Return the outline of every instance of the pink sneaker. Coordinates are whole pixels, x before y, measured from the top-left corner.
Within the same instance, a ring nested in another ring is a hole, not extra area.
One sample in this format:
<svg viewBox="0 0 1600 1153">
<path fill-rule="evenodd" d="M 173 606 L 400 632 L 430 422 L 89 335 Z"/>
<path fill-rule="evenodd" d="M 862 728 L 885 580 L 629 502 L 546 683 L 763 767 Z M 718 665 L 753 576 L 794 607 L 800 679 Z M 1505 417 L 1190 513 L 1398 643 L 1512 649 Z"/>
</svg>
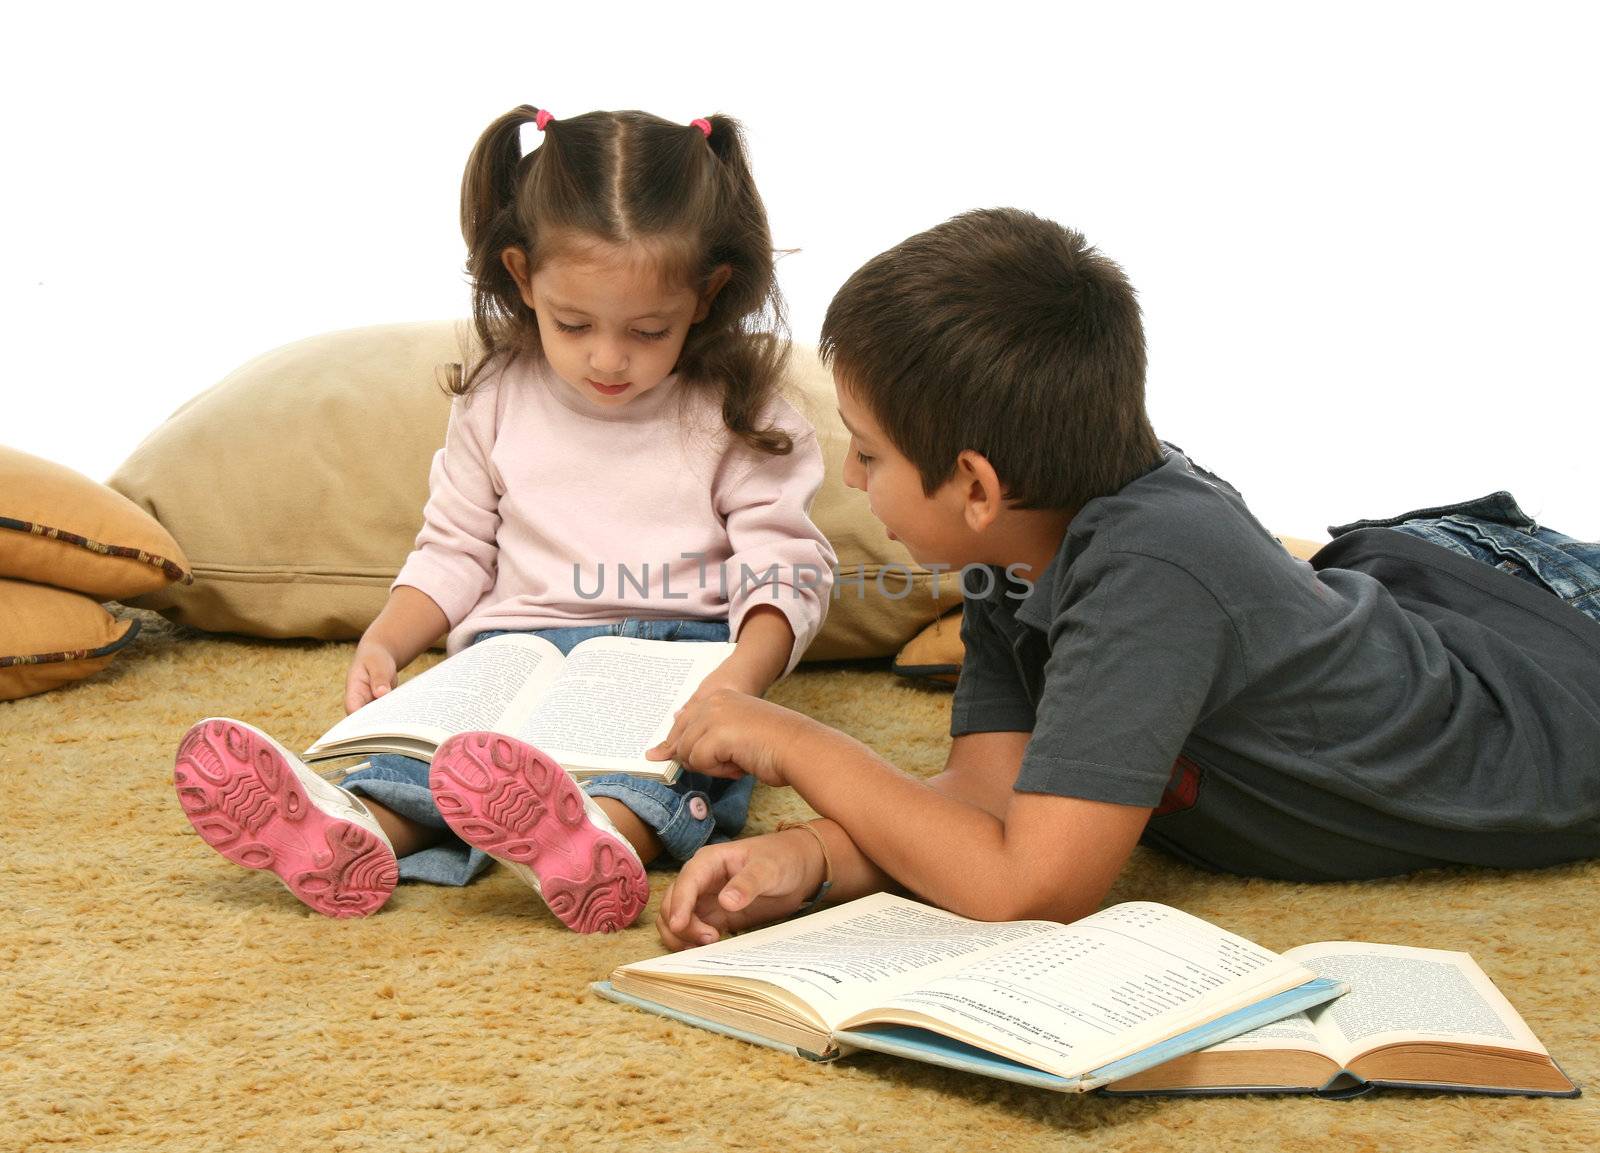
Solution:
<svg viewBox="0 0 1600 1153">
<path fill-rule="evenodd" d="M 430 787 L 442 817 L 461 838 L 507 866 L 530 884 L 562 922 L 579 933 L 612 932 L 633 924 L 649 900 L 649 887 L 643 865 L 633 847 L 621 836 L 603 811 L 558 764 L 534 747 L 510 737 L 485 731 L 454 735 L 440 746 L 431 762 Z"/>
<path fill-rule="evenodd" d="M 182 739 L 175 763 L 174 782 L 181 805 L 199 835 L 228 860 L 251 869 L 269 869 L 305 904 L 328 917 L 343 918 L 366 916 L 385 904 L 398 881 L 397 857 L 377 821 L 356 796 L 326 781 L 261 730 L 238 720 L 211 718 L 194 725 Z"/>
</svg>

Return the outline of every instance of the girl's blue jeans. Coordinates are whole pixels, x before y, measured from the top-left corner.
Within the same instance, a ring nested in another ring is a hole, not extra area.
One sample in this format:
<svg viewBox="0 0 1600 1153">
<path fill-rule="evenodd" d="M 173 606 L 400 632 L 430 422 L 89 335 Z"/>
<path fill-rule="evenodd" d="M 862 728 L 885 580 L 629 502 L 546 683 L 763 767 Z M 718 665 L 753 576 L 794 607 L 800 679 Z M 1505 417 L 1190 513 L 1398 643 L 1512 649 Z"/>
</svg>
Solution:
<svg viewBox="0 0 1600 1153">
<path fill-rule="evenodd" d="M 663 848 L 662 859 L 685 861 L 705 844 L 732 839 L 745 825 L 754 778 L 746 776 L 732 781 L 686 771 L 672 784 L 617 773 L 588 779 L 581 785 L 590 796 L 614 798 L 624 804 L 657 834 Z M 341 782 L 343 787 L 425 827 L 441 830 L 448 834 L 443 842 L 399 859 L 400 879 L 462 886 L 488 866 L 489 859 L 482 851 L 467 845 L 451 832 L 434 803 L 428 781 L 429 763 L 407 757 L 383 753 Z M 611 624 L 529 631 L 554 643 L 563 654 L 582 641 L 601 635 L 690 642 L 727 641 L 730 634 L 726 621 L 629 619 Z M 511 630 L 492 630 L 474 636 L 475 643 Z"/>
<path fill-rule="evenodd" d="M 1406 533 L 1494 566 L 1551 593 L 1593 619 L 1600 621 L 1600 543 L 1582 542 L 1540 525 L 1520 508 L 1510 493 L 1502 491 L 1459 504 L 1416 510 L 1392 518 L 1360 521 L 1330 529 L 1333 537 L 1358 528 L 1383 527 Z"/>
</svg>

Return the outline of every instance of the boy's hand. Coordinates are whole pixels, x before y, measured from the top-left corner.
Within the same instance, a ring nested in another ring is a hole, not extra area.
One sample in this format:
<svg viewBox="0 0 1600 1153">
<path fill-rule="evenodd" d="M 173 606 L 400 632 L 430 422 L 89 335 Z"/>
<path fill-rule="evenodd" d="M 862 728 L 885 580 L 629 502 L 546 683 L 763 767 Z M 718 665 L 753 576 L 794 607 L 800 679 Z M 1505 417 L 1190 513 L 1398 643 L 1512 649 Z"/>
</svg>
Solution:
<svg viewBox="0 0 1600 1153">
<path fill-rule="evenodd" d="M 673 727 L 665 739 L 644 754 L 651 760 L 678 759 L 685 767 L 711 776 L 734 778 L 746 773 L 773 787 L 783 787 L 788 783 L 782 772 L 782 750 L 790 745 L 800 727 L 814 723 L 794 712 L 751 696 L 721 687 L 702 698 L 691 698 L 677 713 Z"/>
<path fill-rule="evenodd" d="M 359 644 L 347 675 L 345 703 L 348 714 L 393 689 L 398 671 L 394 655 L 382 644 L 364 639 Z"/>
<path fill-rule="evenodd" d="M 801 829 L 707 846 L 686 863 L 662 899 L 655 926 L 663 944 L 674 951 L 714 942 L 723 936 L 780 919 L 796 911 L 818 890 L 827 869 L 817 838 Z"/>
</svg>

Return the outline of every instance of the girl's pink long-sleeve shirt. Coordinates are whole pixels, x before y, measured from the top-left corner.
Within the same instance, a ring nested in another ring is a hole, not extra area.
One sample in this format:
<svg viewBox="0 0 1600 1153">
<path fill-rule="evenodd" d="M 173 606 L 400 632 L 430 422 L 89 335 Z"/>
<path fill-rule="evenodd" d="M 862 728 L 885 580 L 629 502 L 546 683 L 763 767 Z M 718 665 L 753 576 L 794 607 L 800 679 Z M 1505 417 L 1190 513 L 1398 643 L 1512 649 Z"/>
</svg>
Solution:
<svg viewBox="0 0 1600 1153">
<path fill-rule="evenodd" d="M 434 457 L 423 527 L 394 585 L 414 586 L 436 602 L 451 624 L 446 648 L 453 654 L 486 629 L 541 629 L 615 622 L 628 617 L 728 619 L 734 637 L 746 613 L 756 604 L 771 604 L 784 613 L 796 637 L 787 668 L 791 669 L 822 626 L 832 582 L 835 552 L 808 515 L 824 474 L 815 431 L 785 400 L 774 399 L 760 423 L 784 429 L 795 441 L 788 456 L 772 456 L 749 449 L 723 425 L 717 392 L 682 385 L 674 375 L 620 408 L 595 404 L 554 375 L 542 361 L 520 355 L 453 404 L 444 446 Z"/>
</svg>

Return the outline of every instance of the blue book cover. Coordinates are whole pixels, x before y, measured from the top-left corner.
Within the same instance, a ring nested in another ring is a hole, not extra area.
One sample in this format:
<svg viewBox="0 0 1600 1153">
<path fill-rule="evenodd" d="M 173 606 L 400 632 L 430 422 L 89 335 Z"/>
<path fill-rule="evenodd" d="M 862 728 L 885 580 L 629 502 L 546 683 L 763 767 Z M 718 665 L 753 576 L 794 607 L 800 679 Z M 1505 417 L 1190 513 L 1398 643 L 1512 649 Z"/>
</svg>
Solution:
<svg viewBox="0 0 1600 1153">
<path fill-rule="evenodd" d="M 1071 1079 L 1052 1075 L 925 1029 L 891 1026 L 840 1031 L 834 1035 L 840 1043 L 1062 1092 L 1085 1092 L 1162 1063 L 1336 998 L 1348 989 L 1341 983 L 1319 978 L 1180 1034 L 1146 1049 Z"/>
<path fill-rule="evenodd" d="M 1346 991 L 1344 984 L 1318 978 L 1078 1077 L 1067 1078 L 1048 1073 L 929 1030 L 891 1025 L 840 1031 L 832 1036 L 837 1047 L 823 1054 L 622 992 L 606 980 L 590 986 L 601 997 L 733 1038 L 816 1061 L 831 1061 L 853 1049 L 864 1049 L 1060 1092 L 1084 1092 L 1330 1000 Z"/>
</svg>

